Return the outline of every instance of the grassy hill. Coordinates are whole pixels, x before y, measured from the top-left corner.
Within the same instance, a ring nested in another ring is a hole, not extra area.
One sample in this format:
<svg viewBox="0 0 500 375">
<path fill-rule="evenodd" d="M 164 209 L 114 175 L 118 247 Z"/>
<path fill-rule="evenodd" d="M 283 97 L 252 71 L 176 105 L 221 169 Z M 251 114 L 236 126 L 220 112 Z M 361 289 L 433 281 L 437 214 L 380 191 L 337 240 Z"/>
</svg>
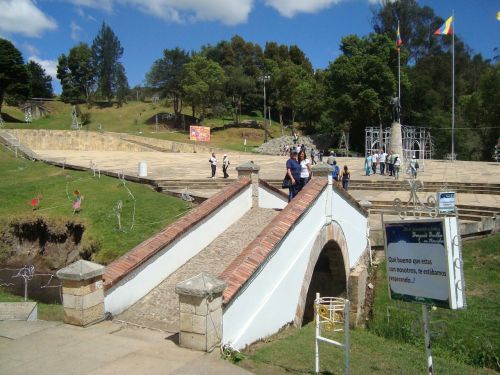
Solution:
<svg viewBox="0 0 500 375">
<path fill-rule="evenodd" d="M 33 222 L 39 217 L 50 219 L 54 222 L 65 222 L 75 220 L 83 223 L 86 229 L 82 241 L 95 252 L 92 259 L 100 263 L 107 263 L 115 259 L 175 220 L 189 209 L 188 204 L 182 200 L 154 192 L 150 186 L 130 182 L 126 182 L 126 189 L 117 178 L 102 176 L 101 178 L 95 177 L 89 172 L 70 171 L 44 164 L 14 157 L 12 153 L 0 147 L 0 212 L 0 234 L 12 221 Z M 84 197 L 81 212 L 73 214 L 72 204 L 75 198 L 72 193 L 78 189 Z M 43 197 L 38 210 L 33 211 L 29 201 L 39 195 Z M 116 209 L 118 201 L 122 202 L 121 218 L 122 230 L 119 230 Z M 4 250 L 0 245 L 0 257 Z M 129 195 L 129 189 L 133 196 Z"/>
<path fill-rule="evenodd" d="M 90 124 L 84 127 L 84 130 L 99 130 L 99 123 L 102 130 L 115 132 L 130 133 L 150 137 L 190 143 L 189 136 L 189 131 L 175 130 L 161 128 L 157 131 L 156 126 L 145 124 L 146 120 L 160 112 L 169 112 L 173 113 L 173 109 L 159 104 L 139 102 L 129 102 L 119 108 L 115 106 L 105 107 L 94 106 L 88 109 L 85 104 L 80 106 L 81 111 L 90 115 Z M 20 128 L 69 130 L 71 123 L 71 105 L 56 101 L 46 103 L 51 115 L 45 118 L 35 120 L 29 125 L 24 123 L 24 114 L 16 107 L 4 105 L 2 109 L 5 118 L 14 118 L 21 122 L 10 122 L 6 120 L 5 128 Z M 249 150 L 260 145 L 264 142 L 264 131 L 260 129 L 255 129 L 242 126 L 238 128 L 231 128 L 212 132 L 210 146 L 220 148 L 224 148 L 239 151 Z M 228 117 L 207 119 L 202 124 L 209 127 L 216 128 L 231 123 L 232 119 Z M 281 137 L 281 128 L 279 123 L 273 122 L 268 130 L 273 137 Z M 242 120 L 254 120 L 261 123 L 263 117 L 257 116 L 242 116 Z M 243 141 L 246 137 L 248 145 L 245 147 Z"/>
</svg>

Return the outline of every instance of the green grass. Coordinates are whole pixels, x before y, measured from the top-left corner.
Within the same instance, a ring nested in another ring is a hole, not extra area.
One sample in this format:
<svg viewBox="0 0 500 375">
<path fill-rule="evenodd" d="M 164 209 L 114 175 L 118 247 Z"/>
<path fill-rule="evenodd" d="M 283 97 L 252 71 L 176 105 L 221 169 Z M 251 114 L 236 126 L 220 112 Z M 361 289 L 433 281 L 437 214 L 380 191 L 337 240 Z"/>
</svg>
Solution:
<svg viewBox="0 0 500 375">
<path fill-rule="evenodd" d="M 467 309 L 458 311 L 438 309 L 431 312 L 431 324 L 433 352 L 444 357 L 448 357 L 475 366 L 484 366 L 500 370 L 500 271 L 500 233 L 484 239 L 464 242 L 462 251 L 464 263 Z M 402 342 L 408 342 L 420 346 L 422 336 L 420 325 L 421 309 L 419 305 L 393 301 L 389 300 L 386 273 L 385 263 L 379 266 L 377 272 L 377 284 L 373 314 L 373 319 L 369 326 L 371 331 L 380 336 L 393 339 Z"/>
<path fill-rule="evenodd" d="M 62 321 L 64 313 L 62 305 L 54 304 L 47 304 L 38 302 L 38 319 L 42 320 L 51 321 Z M 11 294 L 7 292 L 0 287 L 0 302 L 20 302 L 24 301 L 24 298 L 16 295 Z"/>
<path fill-rule="evenodd" d="M 66 220 L 76 219 L 83 222 L 86 228 L 83 239 L 84 243 L 98 244 L 99 248 L 93 259 L 97 262 L 107 264 L 183 215 L 188 209 L 188 204 L 181 200 L 155 192 L 150 186 L 128 182 L 125 183 L 136 199 L 135 221 L 133 228 L 133 200 L 119 179 L 103 176 L 99 179 L 88 172 L 71 171 L 47 165 L 41 162 L 33 162 L 23 159 L 16 159 L 10 152 L 0 148 L 0 218 L 3 222 L 18 218 L 38 216 Z M 84 197 L 81 211 L 73 215 L 72 205 L 74 198 L 73 193 L 77 189 Z M 123 204 L 121 215 L 123 230 L 119 231 L 114 208 L 120 200 Z M 43 196 L 40 207 L 37 211 L 32 211 L 29 201 L 39 194 Z"/>
<path fill-rule="evenodd" d="M 157 133 L 155 125 L 146 125 L 145 121 L 159 112 L 173 112 L 172 108 L 157 104 L 138 102 L 128 102 L 118 109 L 116 106 L 103 108 L 94 106 L 89 109 L 85 104 L 80 105 L 81 112 L 90 112 L 92 122 L 83 128 L 85 130 L 98 131 L 98 124 L 102 124 L 102 130 L 114 132 L 127 133 L 168 140 L 189 143 L 189 131 L 173 131 L 161 128 Z M 208 146 L 239 151 L 250 151 L 264 143 L 264 131 L 260 129 L 252 129 L 241 127 L 212 132 L 211 141 Z M 47 104 L 51 114 L 45 118 L 35 120 L 29 125 L 22 123 L 12 123 L 6 122 L 5 128 L 68 130 L 71 124 L 71 105 L 56 101 Z M 219 127 L 232 122 L 230 117 L 206 119 L 204 125 L 212 128 Z M 24 115 L 18 108 L 4 105 L 2 111 L 19 120 L 24 120 Z M 281 129 L 279 123 L 272 122 L 269 131 L 273 138 L 281 136 Z M 241 116 L 241 120 L 254 120 L 262 123 L 262 116 Z M 246 137 L 247 145 L 242 144 Z M 191 112 L 183 111 L 187 114 Z"/>
<path fill-rule="evenodd" d="M 382 338 L 366 330 L 357 329 L 351 331 L 350 368 L 350 374 L 371 374 L 375 375 L 402 374 L 426 374 L 426 360 L 423 339 L 419 347 Z M 257 348 L 251 349 L 244 360 L 237 364 L 257 374 L 307 374 L 314 373 L 314 324 L 312 323 L 300 329 L 289 329 L 278 335 L 277 339 L 265 344 L 257 344 Z M 320 371 L 325 374 L 344 374 L 344 350 L 325 343 L 320 343 Z M 437 374 L 494 374 L 493 370 L 474 368 L 452 360 L 434 355 L 434 369 Z M 344 341 L 340 333 L 324 335 L 336 340 Z"/>
</svg>

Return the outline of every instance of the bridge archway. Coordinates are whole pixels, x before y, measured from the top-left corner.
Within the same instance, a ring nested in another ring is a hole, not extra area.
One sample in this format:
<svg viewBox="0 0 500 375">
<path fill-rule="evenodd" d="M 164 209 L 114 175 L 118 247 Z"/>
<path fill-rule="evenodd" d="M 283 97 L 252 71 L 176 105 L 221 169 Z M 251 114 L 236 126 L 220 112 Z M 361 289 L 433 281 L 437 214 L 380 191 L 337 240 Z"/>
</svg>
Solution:
<svg viewBox="0 0 500 375">
<path fill-rule="evenodd" d="M 338 223 L 332 222 L 327 226 L 323 227 L 316 237 L 304 278 L 298 303 L 294 324 L 300 326 L 313 320 L 314 316 L 313 309 L 313 303 L 317 292 L 324 296 L 347 296 L 347 290 L 349 270 L 350 269 L 347 244 L 342 229 Z"/>
</svg>

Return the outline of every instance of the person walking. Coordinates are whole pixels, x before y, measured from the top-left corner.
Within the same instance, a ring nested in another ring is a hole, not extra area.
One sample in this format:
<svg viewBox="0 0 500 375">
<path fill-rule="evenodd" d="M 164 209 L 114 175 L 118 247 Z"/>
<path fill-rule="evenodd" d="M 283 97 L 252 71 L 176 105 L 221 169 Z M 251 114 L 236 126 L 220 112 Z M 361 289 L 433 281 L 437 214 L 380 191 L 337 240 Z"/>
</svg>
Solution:
<svg viewBox="0 0 500 375">
<path fill-rule="evenodd" d="M 396 181 L 397 180 L 399 179 L 399 175 L 401 163 L 401 161 L 399 157 L 400 156 L 396 154 L 395 156 L 394 154 L 393 170 Z"/>
<path fill-rule="evenodd" d="M 223 167 L 223 172 L 224 178 L 228 178 L 229 176 L 227 172 L 227 170 L 230 164 L 227 154 L 224 154 L 223 157 L 222 165 Z"/>
<path fill-rule="evenodd" d="M 311 164 L 314 165 L 316 164 L 315 157 L 315 151 L 313 147 L 311 147 L 310 155 L 311 157 Z"/>
<path fill-rule="evenodd" d="M 334 185 L 338 186 L 339 177 L 340 173 L 340 169 L 336 161 L 333 161 L 332 170 L 332 178 L 334 182 Z"/>
<path fill-rule="evenodd" d="M 384 150 L 385 149 L 381 149 L 380 152 L 379 157 L 380 173 L 381 175 L 385 175 L 385 168 L 386 164 L 387 154 Z"/>
<path fill-rule="evenodd" d="M 289 192 L 288 203 L 297 195 L 299 187 L 300 181 L 301 167 L 297 159 L 298 154 L 295 150 L 291 150 L 290 159 L 286 163 L 287 174 L 290 180 Z"/>
<path fill-rule="evenodd" d="M 416 160 L 415 155 L 413 155 L 410 161 L 410 166 L 409 164 L 411 178 L 416 179 L 417 177 L 417 171 L 419 167 L 418 165 L 418 161 Z"/>
<path fill-rule="evenodd" d="M 216 179 L 215 178 L 216 171 L 217 161 L 215 153 L 212 153 L 212 155 L 209 160 L 209 161 L 211 165 L 211 178 L 214 179 Z"/>
<path fill-rule="evenodd" d="M 370 176 L 372 168 L 372 156 L 370 151 L 368 151 L 368 154 L 366 158 L 365 159 L 365 167 L 364 165 L 365 170 L 365 174 L 366 176 Z"/>
<path fill-rule="evenodd" d="M 394 158 L 393 151 L 391 150 L 387 158 L 387 164 L 388 168 L 389 176 L 393 176 L 393 170 Z"/>
<path fill-rule="evenodd" d="M 372 157 L 372 170 L 374 175 L 376 174 L 377 166 L 377 164 L 379 160 L 379 156 L 376 150 Z"/>
<path fill-rule="evenodd" d="M 310 161 L 307 159 L 305 151 L 301 151 L 298 155 L 298 161 L 301 167 L 300 177 L 299 190 L 300 192 L 304 186 L 308 183 L 310 179 L 312 174 Z"/>
<path fill-rule="evenodd" d="M 342 186 L 344 190 L 348 191 L 348 189 L 350 178 L 350 173 L 348 169 L 347 165 L 345 165 L 339 176 L 340 181 L 342 181 Z"/>
</svg>

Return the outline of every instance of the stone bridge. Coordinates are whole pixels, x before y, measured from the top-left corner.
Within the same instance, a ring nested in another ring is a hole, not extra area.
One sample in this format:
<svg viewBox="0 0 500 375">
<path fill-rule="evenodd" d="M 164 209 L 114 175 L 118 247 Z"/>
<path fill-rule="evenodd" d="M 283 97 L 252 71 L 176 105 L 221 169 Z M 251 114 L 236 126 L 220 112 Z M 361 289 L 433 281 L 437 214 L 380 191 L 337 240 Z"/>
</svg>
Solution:
<svg viewBox="0 0 500 375">
<path fill-rule="evenodd" d="M 329 167 L 323 166 L 316 168 L 315 176 L 291 203 L 287 203 L 286 195 L 259 177 L 259 167 L 251 162 L 238 167 L 238 179 L 153 237 L 142 243 L 107 267 L 104 274 L 105 310 L 119 319 L 144 326 L 157 328 L 172 332 L 181 332 L 181 345 L 184 331 L 192 332 L 191 341 L 208 329 L 206 323 L 200 323 L 196 312 L 203 307 L 199 299 L 194 299 L 197 308 L 186 308 L 176 293 L 176 285 L 203 273 L 213 283 L 222 285 L 219 311 L 210 307 L 208 313 L 210 319 L 222 321 L 222 329 L 216 325 L 215 332 L 223 343 L 230 343 L 233 348 L 240 348 L 274 333 L 287 324 L 300 325 L 313 319 L 312 302 L 317 291 L 324 295 L 347 296 L 353 303 L 353 319 L 359 319 L 365 292 L 366 270 L 365 264 L 369 250 L 368 231 L 368 213 L 347 193 L 328 182 Z"/>
</svg>

